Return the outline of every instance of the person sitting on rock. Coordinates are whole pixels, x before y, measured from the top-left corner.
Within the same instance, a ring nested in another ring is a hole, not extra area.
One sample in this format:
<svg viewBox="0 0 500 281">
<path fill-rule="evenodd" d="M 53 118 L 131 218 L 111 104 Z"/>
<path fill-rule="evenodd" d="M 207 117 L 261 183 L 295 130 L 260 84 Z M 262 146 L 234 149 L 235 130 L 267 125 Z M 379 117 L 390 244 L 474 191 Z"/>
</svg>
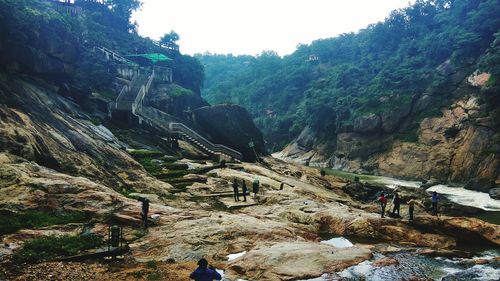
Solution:
<svg viewBox="0 0 500 281">
<path fill-rule="evenodd" d="M 244 199 L 243 202 L 246 202 L 247 201 L 246 197 L 248 190 L 247 186 L 246 185 L 245 180 L 243 180 L 242 183 L 242 191 Z"/>
<path fill-rule="evenodd" d="M 385 209 L 387 204 L 387 198 L 386 198 L 384 193 L 381 193 L 380 198 L 379 196 L 378 200 L 381 206 L 381 218 L 384 218 Z"/>
<path fill-rule="evenodd" d="M 391 216 L 396 217 L 400 217 L 400 206 L 401 200 L 397 192 L 395 192 L 394 195 L 392 202 L 393 204 L 393 208 Z"/>
<path fill-rule="evenodd" d="M 237 179 L 235 178 L 232 185 L 234 194 L 234 200 L 236 201 L 240 201 L 239 197 L 238 186 Z"/>
<path fill-rule="evenodd" d="M 190 278 L 195 280 L 196 281 L 206 281 L 221 280 L 222 278 L 220 274 L 211 266 L 208 266 L 208 262 L 206 259 L 202 258 L 197 263 L 199 267 L 194 271 L 190 274 Z"/>
</svg>

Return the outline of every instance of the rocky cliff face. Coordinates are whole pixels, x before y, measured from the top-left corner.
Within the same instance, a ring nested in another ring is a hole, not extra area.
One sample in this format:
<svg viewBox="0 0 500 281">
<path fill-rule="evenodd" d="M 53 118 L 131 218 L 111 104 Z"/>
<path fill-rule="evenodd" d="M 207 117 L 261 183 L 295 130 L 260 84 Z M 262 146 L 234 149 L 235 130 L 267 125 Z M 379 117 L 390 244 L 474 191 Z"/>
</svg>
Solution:
<svg viewBox="0 0 500 281">
<path fill-rule="evenodd" d="M 442 181 L 465 182 L 473 178 L 487 178 L 491 180 L 500 180 L 500 142 L 500 133 L 493 120 L 481 116 L 482 109 L 476 97 L 472 94 L 457 99 L 447 108 L 442 107 L 439 116 L 425 118 L 420 121 L 415 117 L 426 110 L 435 100 L 432 95 L 426 94 L 414 98 L 411 104 L 402 106 L 390 112 L 363 116 L 355 120 L 351 129 L 337 133 L 334 139 L 319 140 L 314 131 L 306 127 L 299 137 L 282 151 L 278 156 L 313 165 L 333 167 L 339 169 L 365 173 L 370 173 L 425 180 L 433 178 Z M 485 85 L 485 78 L 489 74 L 477 72 L 465 79 L 470 93 Z M 399 134 L 407 132 L 411 124 L 419 124 L 414 139 L 400 139 Z"/>
<path fill-rule="evenodd" d="M 248 112 L 242 107 L 235 105 L 218 105 L 214 106 L 203 107 L 196 109 L 193 113 L 195 123 L 199 125 L 216 143 L 220 143 L 235 149 L 243 153 L 245 161 L 255 161 L 257 155 L 261 155 L 266 153 L 262 135 L 253 122 Z M 249 147 L 252 141 L 254 147 Z"/>
<path fill-rule="evenodd" d="M 54 92 L 58 90 L 39 81 L 28 80 L 14 76 L 4 75 L 0 75 L 0 99 L 2 103 L 0 107 L 0 151 L 14 155 L 66 174 L 85 177 L 118 190 L 125 187 L 141 190 L 148 189 L 161 189 L 168 188 L 169 184 L 163 184 L 150 178 L 141 166 L 136 162 L 123 150 L 123 145 L 105 127 L 94 125 L 78 106 L 70 101 L 59 96 Z"/>
</svg>

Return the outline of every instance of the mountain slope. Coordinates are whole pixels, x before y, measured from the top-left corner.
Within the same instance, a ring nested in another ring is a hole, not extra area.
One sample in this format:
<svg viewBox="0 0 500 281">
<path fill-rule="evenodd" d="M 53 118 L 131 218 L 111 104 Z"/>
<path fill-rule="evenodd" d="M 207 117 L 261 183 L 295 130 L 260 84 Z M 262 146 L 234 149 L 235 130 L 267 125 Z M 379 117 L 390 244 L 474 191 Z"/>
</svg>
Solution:
<svg viewBox="0 0 500 281">
<path fill-rule="evenodd" d="M 208 83 L 202 94 L 212 102 L 234 102 L 248 108 L 258 126 L 263 132 L 269 147 L 278 150 L 302 133 L 303 137 L 313 133 L 313 137 L 298 139 L 301 155 L 311 150 L 315 151 L 300 157 L 305 161 L 316 161 L 333 166 L 337 158 L 363 164 L 369 159 L 388 157 L 393 150 L 396 143 L 426 145 L 421 138 L 422 126 L 433 117 L 446 118 L 446 110 L 475 98 L 475 114 L 467 114 L 468 121 L 487 130 L 480 138 L 486 143 L 479 154 L 470 154 L 480 158 L 468 162 L 480 162 L 484 159 L 498 158 L 499 104 L 499 47 L 500 9 L 496 1 L 456 1 L 418 1 L 410 7 L 395 11 L 382 23 L 373 24 L 356 34 L 344 34 L 335 38 L 318 40 L 309 45 L 300 45 L 292 55 L 282 58 L 271 52 L 266 52 L 256 58 L 224 56 L 199 56 L 206 68 Z M 371 160 L 364 169 L 357 165 L 344 165 L 345 169 L 386 173 L 402 176 L 425 178 L 435 177 L 462 181 L 471 177 L 481 176 L 483 172 L 472 172 L 462 176 L 454 176 L 454 172 L 437 171 L 429 173 L 412 167 L 410 172 L 402 172 L 398 169 L 382 169 L 380 161 Z M 459 131 L 453 135 L 465 134 L 468 128 L 458 121 L 446 127 L 436 128 L 435 133 Z M 210 73 L 221 64 L 243 65 L 232 71 L 232 75 L 214 75 Z M 497 178 L 498 167 L 492 164 L 494 172 L 488 173 L 488 177 Z M 447 153 L 457 153 L 458 146 L 452 146 Z M 310 159 L 316 151 L 317 159 Z M 442 161 L 446 163 L 446 158 L 430 162 Z M 346 139 L 346 134 L 356 138 Z M 353 151 L 345 152 L 347 146 Z M 474 169 L 478 164 L 466 168 Z M 430 157 L 423 157 L 425 163 Z M 287 155 L 294 150 L 289 148 Z"/>
</svg>

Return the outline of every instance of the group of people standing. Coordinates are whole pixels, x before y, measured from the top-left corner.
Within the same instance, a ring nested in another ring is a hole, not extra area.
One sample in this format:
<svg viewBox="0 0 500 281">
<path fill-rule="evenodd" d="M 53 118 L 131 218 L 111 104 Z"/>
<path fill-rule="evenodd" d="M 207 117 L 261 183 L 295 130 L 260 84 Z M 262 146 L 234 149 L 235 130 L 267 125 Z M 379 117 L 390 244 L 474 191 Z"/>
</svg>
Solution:
<svg viewBox="0 0 500 281">
<path fill-rule="evenodd" d="M 394 192 L 392 201 L 393 207 L 392 211 L 390 215 L 392 217 L 400 217 L 400 206 L 402 201 L 397 192 Z M 407 203 L 409 214 L 409 220 L 413 220 L 414 215 L 414 211 L 415 205 L 419 205 L 424 206 L 418 202 L 413 195 Z M 431 199 L 432 210 L 432 215 L 437 215 L 438 211 L 438 203 L 440 199 L 438 194 L 434 191 L 432 194 Z M 386 208 L 388 200 L 384 193 L 381 193 L 380 197 L 376 200 L 381 204 L 381 217 L 384 218 Z"/>
<path fill-rule="evenodd" d="M 239 196 L 240 195 L 239 190 L 239 186 L 238 181 L 235 177 L 232 184 L 234 195 L 234 200 L 236 201 L 240 201 Z M 260 186 L 259 179 L 255 178 L 252 183 L 252 191 L 254 195 L 254 199 L 259 192 Z M 247 202 L 246 196 L 248 193 L 248 189 L 245 180 L 241 180 L 241 189 L 243 197 L 243 202 Z"/>
</svg>

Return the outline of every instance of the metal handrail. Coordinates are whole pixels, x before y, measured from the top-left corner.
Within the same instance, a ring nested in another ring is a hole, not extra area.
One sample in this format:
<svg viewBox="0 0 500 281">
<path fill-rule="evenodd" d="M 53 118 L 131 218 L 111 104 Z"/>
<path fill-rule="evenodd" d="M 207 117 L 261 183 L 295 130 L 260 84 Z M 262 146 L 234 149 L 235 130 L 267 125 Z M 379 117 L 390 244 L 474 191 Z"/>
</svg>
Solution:
<svg viewBox="0 0 500 281">
<path fill-rule="evenodd" d="M 169 129 L 173 132 L 179 132 L 191 137 L 202 143 L 210 149 L 216 152 L 223 153 L 238 159 L 242 159 L 242 154 L 239 152 L 226 146 L 219 144 L 214 144 L 193 130 L 182 123 L 177 123 L 171 122 L 173 123 L 169 123 Z"/>
<path fill-rule="evenodd" d="M 184 124 L 177 122 L 173 122 L 173 118 L 171 118 L 168 114 L 154 108 L 150 107 L 142 107 L 139 111 L 135 112 L 141 117 L 145 119 L 150 123 L 162 129 L 172 133 L 181 134 L 188 136 L 196 140 L 208 150 L 214 153 L 220 153 L 228 155 L 236 159 L 241 160 L 244 156 L 239 152 L 226 146 L 219 144 L 214 144 Z M 161 123 L 168 124 L 165 126 Z"/>
</svg>

